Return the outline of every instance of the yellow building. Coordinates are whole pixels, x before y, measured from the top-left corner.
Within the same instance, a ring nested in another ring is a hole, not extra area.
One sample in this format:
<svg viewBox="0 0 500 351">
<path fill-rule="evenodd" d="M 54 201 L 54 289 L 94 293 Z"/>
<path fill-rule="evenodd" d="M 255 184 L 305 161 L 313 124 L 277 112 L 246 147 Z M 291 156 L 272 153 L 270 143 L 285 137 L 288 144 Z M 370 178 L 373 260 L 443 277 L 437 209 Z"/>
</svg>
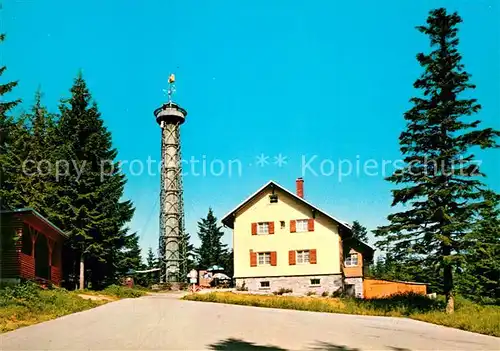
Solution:
<svg viewBox="0 0 500 351">
<path fill-rule="evenodd" d="M 245 285 L 249 291 L 273 292 L 283 288 L 300 294 L 310 292 L 320 294 L 326 291 L 330 294 L 342 288 L 349 293 L 363 298 L 363 278 L 368 262 L 373 258 L 373 248 L 353 238 L 350 225 L 326 213 L 304 199 L 304 181 L 300 177 L 296 182 L 296 193 L 291 192 L 273 181 L 270 181 L 245 200 L 223 218 L 222 223 L 233 230 L 234 266 L 234 276 L 237 286 Z"/>
</svg>

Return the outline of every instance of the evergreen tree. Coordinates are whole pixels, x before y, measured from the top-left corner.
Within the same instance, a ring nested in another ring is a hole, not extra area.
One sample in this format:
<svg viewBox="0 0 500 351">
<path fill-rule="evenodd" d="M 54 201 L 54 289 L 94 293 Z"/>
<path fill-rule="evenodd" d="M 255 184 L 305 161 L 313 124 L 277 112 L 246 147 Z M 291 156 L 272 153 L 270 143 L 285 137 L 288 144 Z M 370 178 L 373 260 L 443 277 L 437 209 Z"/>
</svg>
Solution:
<svg viewBox="0 0 500 351">
<path fill-rule="evenodd" d="M 0 208 L 13 207 L 12 200 L 16 197 L 13 193 L 13 182 L 12 178 L 16 173 L 16 169 L 12 167 L 18 166 L 18 162 L 16 152 L 12 147 L 11 144 L 15 138 L 13 134 L 13 130 L 15 127 L 15 123 L 8 113 L 22 101 L 18 99 L 9 101 L 4 98 L 4 96 L 12 91 L 17 85 L 17 81 L 0 84 Z M 0 66 L 0 75 L 1 77 L 6 70 L 6 66 Z M 5 34 L 0 34 L 0 44 L 5 40 Z"/>
<path fill-rule="evenodd" d="M 418 258 L 418 262 L 425 262 L 426 267 L 438 267 L 442 274 L 443 287 L 447 303 L 446 311 L 450 313 L 454 311 L 454 291 L 453 272 L 459 260 L 459 251 L 464 242 L 464 237 L 472 228 L 471 218 L 486 204 L 482 198 L 484 187 L 479 177 L 483 175 L 474 161 L 474 155 L 470 153 L 470 147 L 490 148 L 496 146 L 495 139 L 500 133 L 489 128 L 480 130 L 478 126 L 480 121 L 467 122 L 462 119 L 480 111 L 480 106 L 475 99 L 460 98 L 461 93 L 476 87 L 468 81 L 470 76 L 465 70 L 458 50 L 457 25 L 463 21 L 457 13 L 449 14 L 442 8 L 430 12 L 426 25 L 416 28 L 429 37 L 432 50 L 429 54 L 419 53 L 416 58 L 424 70 L 422 76 L 414 82 L 414 87 L 421 90 L 422 95 L 411 99 L 413 106 L 404 116 L 408 128 L 400 136 L 401 149 L 406 164 L 404 168 L 396 171 L 388 180 L 404 187 L 393 190 L 393 205 L 406 205 L 407 210 L 389 215 L 390 224 L 380 227 L 375 233 L 380 239 L 380 247 L 388 247 L 394 259 L 401 261 L 408 257 Z"/>
<path fill-rule="evenodd" d="M 147 254 L 146 259 L 146 267 L 148 270 L 151 269 L 159 268 L 158 260 L 151 247 L 150 247 Z M 149 272 L 151 273 L 146 273 L 146 286 L 150 286 L 159 282 L 158 273 L 159 272 Z"/>
<path fill-rule="evenodd" d="M 141 256 L 141 250 L 139 244 L 139 238 L 136 233 L 132 233 L 125 236 L 123 246 L 118 252 L 117 263 L 117 274 L 122 277 L 128 274 L 132 271 L 142 270 L 144 267 Z"/>
<path fill-rule="evenodd" d="M 180 266 L 181 281 L 187 280 L 187 274 L 195 267 L 194 256 L 194 246 L 191 242 L 190 237 L 190 233 L 184 232 L 181 237 L 179 245 L 180 252 L 180 256 L 182 260 Z"/>
<path fill-rule="evenodd" d="M 224 256 L 223 265 L 225 273 L 231 278 L 233 278 L 234 274 L 234 249 L 232 248 L 231 250 L 227 250 Z"/>
<path fill-rule="evenodd" d="M 353 221 L 352 228 L 351 226 L 353 237 L 361 241 L 366 243 L 368 239 L 367 234 L 368 234 L 367 231 L 366 227 L 362 226 L 358 221 Z"/>
<path fill-rule="evenodd" d="M 57 182 L 55 176 L 57 161 L 53 158 L 55 149 L 54 140 L 55 116 L 49 113 L 43 105 L 41 101 L 42 93 L 38 90 L 35 95 L 35 101 L 29 113 L 23 114 L 16 124 L 18 124 L 16 141 L 18 153 L 22 155 L 22 160 L 17 161 L 20 167 L 19 172 L 16 177 L 16 183 L 15 185 L 17 196 L 16 200 L 18 207 L 28 207 L 33 208 L 46 217 L 53 215 L 52 210 L 52 204 L 56 201 L 55 194 L 57 190 Z"/>
<path fill-rule="evenodd" d="M 148 251 L 146 259 L 146 263 L 147 269 L 151 269 L 158 268 L 158 261 L 151 247 L 148 250 Z"/>
<path fill-rule="evenodd" d="M 205 269 L 213 265 L 223 265 L 224 257 L 227 251 L 227 245 L 223 244 L 222 241 L 223 233 L 220 226 L 217 225 L 217 218 L 215 217 L 211 208 L 210 207 L 206 218 L 202 218 L 198 223 L 198 234 L 201 244 L 199 248 L 195 250 L 198 260 L 198 265 L 200 269 Z"/>
<path fill-rule="evenodd" d="M 464 249 L 464 261 L 461 274 L 458 278 L 458 289 L 461 294 L 475 300 L 498 303 L 500 302 L 500 209 L 499 205 L 500 201 L 500 196 L 492 192 L 488 192 L 485 196 L 488 205 L 480 210 L 480 217 L 474 229 L 466 235 Z"/>
<path fill-rule="evenodd" d="M 69 99 L 63 101 L 60 106 L 61 116 L 57 128 L 55 144 L 59 145 L 57 152 L 57 160 L 66 160 L 69 166 L 66 174 L 60 177 L 57 195 L 59 199 L 52 220 L 67 231 L 70 237 L 68 243 L 73 250 L 72 267 L 66 267 L 66 272 L 76 272 L 79 265 L 80 289 L 84 286 L 85 263 L 92 274 L 92 286 L 96 288 L 116 281 L 117 276 L 116 263 L 119 259 L 121 248 L 127 244 L 127 229 L 125 225 L 132 217 L 134 210 L 131 201 L 121 201 L 126 177 L 120 172 L 118 164 L 115 160 L 117 152 L 112 146 L 110 133 L 105 127 L 95 102 L 92 102 L 90 93 L 83 78 L 80 74 L 74 82 Z"/>
</svg>

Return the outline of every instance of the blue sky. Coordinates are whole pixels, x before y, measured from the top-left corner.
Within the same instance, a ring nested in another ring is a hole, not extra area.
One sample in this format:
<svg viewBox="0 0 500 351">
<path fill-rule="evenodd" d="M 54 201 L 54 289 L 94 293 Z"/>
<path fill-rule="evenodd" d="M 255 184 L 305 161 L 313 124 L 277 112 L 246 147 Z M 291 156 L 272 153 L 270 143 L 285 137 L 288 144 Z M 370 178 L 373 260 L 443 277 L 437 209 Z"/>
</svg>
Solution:
<svg viewBox="0 0 500 351">
<path fill-rule="evenodd" d="M 168 1 L 108 0 L 104 1 L 8 0 L 3 2 L 1 29 L 8 36 L 2 47 L 2 63 L 9 67 L 2 78 L 19 80 L 19 86 L 12 95 L 24 99 L 23 108 L 28 108 L 38 87 L 43 90 L 45 103 L 55 112 L 59 99 L 66 96 L 77 72 L 82 71 L 118 149 L 120 160 L 159 160 L 161 133 L 152 113 L 165 99 L 163 92 L 169 73 L 175 72 L 177 77 L 176 101 L 188 110 L 187 122 L 182 126 L 182 151 L 184 159 L 204 160 L 218 172 L 222 162 L 226 172 L 201 176 L 184 176 L 186 224 L 197 245 L 196 222 L 211 206 L 219 218 L 271 178 L 293 191 L 296 177 L 304 175 L 306 199 L 334 215 L 347 221 L 358 220 L 371 229 L 383 223 L 391 208 L 390 184 L 384 181 L 380 167 L 377 175 L 355 174 L 339 179 L 338 169 L 331 172 L 330 166 L 347 159 L 354 164 L 372 159 L 379 163 L 400 158 L 398 137 L 404 126 L 402 114 L 410 107 L 409 98 L 416 94 L 411 85 L 421 72 L 415 58 L 417 52 L 428 50 L 428 40 L 413 28 L 425 23 L 428 10 L 442 6 L 460 13 L 464 21 L 460 28 L 461 50 L 466 68 L 477 86 L 474 95 L 484 107 L 479 116 L 485 125 L 500 128 L 500 4 L 496 1 L 268 1 Z M 125 196 L 134 202 L 137 211 L 130 227 L 140 234 L 142 248 L 157 247 L 159 176 L 135 176 L 125 167 L 128 178 Z M 487 176 L 487 185 L 500 192 L 499 151 L 477 152 Z M 227 171 L 230 161 L 241 163 L 241 173 Z M 269 157 L 269 163 L 259 168 L 255 158 L 262 154 Z M 274 156 L 286 156 L 286 165 L 274 165 Z M 302 157 L 318 175 L 308 169 L 302 174 Z M 225 241 L 231 243 L 229 230 Z"/>
</svg>

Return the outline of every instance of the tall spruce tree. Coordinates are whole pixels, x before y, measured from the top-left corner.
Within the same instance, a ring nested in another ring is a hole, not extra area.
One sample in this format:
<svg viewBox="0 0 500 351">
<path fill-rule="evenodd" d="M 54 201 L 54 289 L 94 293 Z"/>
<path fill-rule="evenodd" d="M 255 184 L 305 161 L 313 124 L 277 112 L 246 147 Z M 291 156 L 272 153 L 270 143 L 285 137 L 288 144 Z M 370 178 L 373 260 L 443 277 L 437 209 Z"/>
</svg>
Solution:
<svg viewBox="0 0 500 351">
<path fill-rule="evenodd" d="M 217 218 L 215 217 L 211 208 L 210 207 L 206 218 L 202 218 L 198 223 L 198 235 L 201 242 L 200 247 L 195 250 L 198 260 L 198 265 L 200 269 L 205 269 L 213 265 L 220 265 L 224 264 L 225 257 L 227 250 L 227 245 L 222 243 L 223 233 L 221 229 L 221 226 L 217 225 Z"/>
<path fill-rule="evenodd" d="M 22 160 L 18 160 L 20 167 L 20 172 L 16 175 L 17 201 L 20 206 L 33 208 L 47 217 L 53 215 L 52 208 L 52 204 L 56 201 L 55 194 L 57 190 L 57 184 L 55 176 L 56 168 L 56 161 L 53 156 L 56 146 L 54 142 L 55 116 L 47 111 L 42 102 L 42 94 L 40 90 L 35 93 L 35 101 L 30 112 L 23 114 L 18 121 L 16 144 L 18 144 L 17 150 L 23 155 Z"/>
<path fill-rule="evenodd" d="M 188 272 L 195 267 L 194 256 L 194 245 L 191 243 L 190 234 L 185 231 L 181 236 L 179 246 L 180 252 L 180 256 L 182 260 L 180 264 L 180 271 L 181 277 L 180 275 L 181 280 L 186 280 Z"/>
<path fill-rule="evenodd" d="M 491 191 L 484 195 L 488 205 L 480 210 L 478 221 L 472 231 L 466 235 L 464 249 L 464 261 L 461 268 L 462 272 L 458 278 L 458 289 L 461 294 L 474 300 L 478 301 L 492 303 L 500 303 L 500 196 Z"/>
<path fill-rule="evenodd" d="M 116 263 L 119 259 L 120 249 L 125 246 L 128 229 L 124 226 L 132 217 L 134 210 L 131 201 L 121 201 L 126 180 L 115 159 L 118 152 L 112 146 L 110 133 L 105 127 L 95 102 L 93 102 L 89 91 L 81 74 L 75 79 L 71 92 L 71 97 L 63 101 L 60 107 L 61 115 L 56 134 L 60 139 L 54 142 L 59 145 L 57 159 L 67 161 L 67 172 L 60 176 L 58 191 L 59 199 L 53 220 L 67 231 L 70 237 L 68 243 L 73 250 L 72 264 L 66 271 L 75 272 L 79 270 L 79 287 L 84 288 L 85 264 L 88 271 L 92 271 L 92 287 L 97 288 L 115 281 L 117 277 Z"/>
<path fill-rule="evenodd" d="M 470 75 L 464 69 L 458 49 L 457 25 L 463 21 L 457 13 L 448 14 L 445 9 L 441 8 L 430 12 L 426 25 L 417 27 L 420 32 L 428 36 L 432 50 L 429 54 L 419 53 L 416 58 L 425 71 L 413 86 L 423 94 L 410 100 L 414 106 L 403 115 L 407 123 L 406 129 L 400 136 L 401 150 L 404 156 L 405 167 L 395 172 L 388 180 L 403 187 L 393 190 L 393 206 L 401 204 L 407 206 L 407 210 L 389 215 L 390 224 L 380 227 L 375 233 L 380 240 L 378 246 L 388 248 L 395 259 L 404 259 L 411 256 L 425 262 L 427 267 L 438 265 L 442 275 L 443 287 L 447 302 L 446 311 L 450 313 L 454 311 L 454 269 L 459 261 L 459 252 L 464 243 L 464 237 L 473 227 L 472 219 L 485 204 L 483 200 L 484 187 L 480 179 L 483 175 L 474 161 L 476 157 L 470 152 L 471 147 L 491 148 L 496 146 L 495 139 L 500 133 L 490 128 L 478 129 L 479 119 L 468 123 L 462 119 L 478 112 L 481 108 L 476 99 L 459 97 L 463 92 L 472 90 L 476 87 L 469 82 Z"/>
<path fill-rule="evenodd" d="M 11 147 L 11 142 L 16 139 L 12 132 L 16 125 L 9 113 L 15 107 L 22 101 L 19 99 L 9 100 L 3 97 L 9 93 L 17 86 L 18 82 L 14 81 L 0 84 L 0 208 L 6 208 L 13 207 L 11 202 L 16 197 L 14 193 L 13 184 L 15 183 L 12 179 L 15 175 L 16 170 L 11 168 L 18 165 L 16 150 Z M 0 66 L 0 77 L 6 70 L 7 66 Z M 0 45 L 5 39 L 5 34 L 0 34 Z"/>
<path fill-rule="evenodd" d="M 368 239 L 367 235 L 368 233 L 366 227 L 362 226 L 358 221 L 353 221 L 352 228 L 351 227 L 352 231 L 353 237 L 363 242 L 366 242 Z"/>
</svg>

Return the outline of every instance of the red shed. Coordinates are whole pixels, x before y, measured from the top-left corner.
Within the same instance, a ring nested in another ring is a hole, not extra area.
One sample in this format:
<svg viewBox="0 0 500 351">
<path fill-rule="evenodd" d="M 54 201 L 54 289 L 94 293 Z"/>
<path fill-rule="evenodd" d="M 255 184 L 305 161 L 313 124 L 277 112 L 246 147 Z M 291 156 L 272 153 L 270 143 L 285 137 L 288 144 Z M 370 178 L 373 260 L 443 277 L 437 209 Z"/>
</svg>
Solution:
<svg viewBox="0 0 500 351">
<path fill-rule="evenodd" d="M 60 285 L 62 276 L 62 253 L 63 243 L 67 236 L 64 232 L 33 209 L 27 208 L 13 210 L 0 210 L 0 280 L 6 282 L 17 282 L 21 279 L 34 279 L 51 282 L 56 285 Z"/>
</svg>

